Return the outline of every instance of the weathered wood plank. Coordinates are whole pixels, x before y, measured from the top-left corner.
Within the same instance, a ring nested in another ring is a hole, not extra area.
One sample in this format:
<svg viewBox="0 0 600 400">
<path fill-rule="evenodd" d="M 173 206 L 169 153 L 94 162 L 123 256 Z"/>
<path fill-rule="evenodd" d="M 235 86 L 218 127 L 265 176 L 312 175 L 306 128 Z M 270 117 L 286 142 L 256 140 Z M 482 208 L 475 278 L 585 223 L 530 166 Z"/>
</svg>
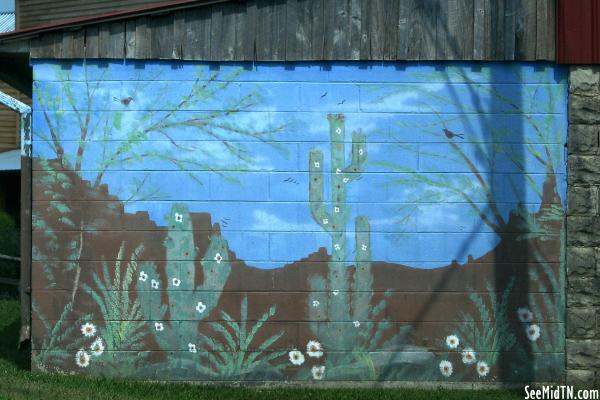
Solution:
<svg viewBox="0 0 600 400">
<path fill-rule="evenodd" d="M 435 0 L 409 0 L 411 9 L 409 12 L 411 16 L 410 21 L 410 26 L 407 53 L 407 59 L 412 60 L 434 60 L 436 55 L 436 25 L 438 2 Z"/>
<path fill-rule="evenodd" d="M 30 41 L 30 54 L 31 58 L 43 58 L 44 46 L 43 42 L 44 36 L 35 36 L 37 37 L 33 37 Z"/>
<path fill-rule="evenodd" d="M 332 51 L 334 60 L 346 60 L 350 59 L 350 43 L 351 39 L 350 34 L 350 7 L 349 0 L 335 0 L 334 2 L 333 25 L 334 29 L 332 37 Z"/>
<path fill-rule="evenodd" d="M 222 20 L 221 39 L 220 37 L 221 49 L 221 56 L 219 61 L 234 61 L 236 33 L 236 15 L 237 5 L 233 3 L 224 3 L 216 6 L 216 7 L 221 8 Z"/>
<path fill-rule="evenodd" d="M 557 0 L 547 0 L 548 4 L 546 21 L 546 25 L 547 29 L 546 34 L 547 41 L 546 48 L 546 60 L 556 60 L 556 14 Z"/>
<path fill-rule="evenodd" d="M 285 49 L 285 59 L 293 61 L 298 59 L 298 51 L 302 46 L 298 43 L 299 39 L 297 38 L 299 25 L 298 4 L 298 0 L 286 0 L 286 25 L 285 42 L 286 40 Z"/>
<path fill-rule="evenodd" d="M 85 28 L 81 28 L 73 31 L 73 49 L 72 58 L 85 58 Z"/>
<path fill-rule="evenodd" d="M 439 8 L 437 14 L 436 37 L 436 58 L 440 60 L 458 60 L 471 59 L 473 52 L 473 26 L 474 22 L 473 11 L 473 0 L 448 0 L 439 2 Z"/>
<path fill-rule="evenodd" d="M 150 57 L 156 59 L 171 59 L 173 52 L 173 24 L 174 18 L 173 13 L 167 13 L 169 14 L 153 17 L 149 20 L 151 29 L 150 42 Z"/>
<path fill-rule="evenodd" d="M 103 23 L 99 25 L 98 40 L 98 58 L 109 58 L 110 36 L 110 23 Z"/>
<path fill-rule="evenodd" d="M 368 6 L 370 10 L 369 17 L 369 29 L 370 51 L 372 59 L 377 60 L 384 60 L 384 44 L 385 40 L 384 36 L 385 22 L 384 15 L 386 11 L 387 0 L 371 0 Z"/>
<path fill-rule="evenodd" d="M 334 60 L 333 51 L 333 42 L 335 31 L 335 0 L 324 0 L 323 5 L 323 60 Z"/>
<path fill-rule="evenodd" d="M 108 54 L 108 58 L 116 59 L 125 57 L 125 26 L 124 21 L 118 21 L 114 22 L 110 22 L 109 29 L 110 34 L 109 39 Z"/>
<path fill-rule="evenodd" d="M 350 60 L 359 60 L 360 58 L 361 41 L 362 27 L 362 4 L 360 0 L 350 0 L 349 10 L 350 22 Z"/>
<path fill-rule="evenodd" d="M 129 59 L 131 58 L 135 58 L 135 49 L 136 27 L 136 19 L 131 19 L 126 21 L 125 26 L 125 57 Z"/>
<path fill-rule="evenodd" d="M 312 13 L 311 0 L 296 0 L 295 11 L 296 15 L 293 19 L 297 20 L 295 43 L 295 52 L 298 59 L 305 60 L 311 60 L 312 42 L 312 31 L 311 26 L 313 14 Z M 288 45 L 286 42 L 286 60 L 288 56 Z M 286 11 L 288 18 L 290 10 Z"/>
<path fill-rule="evenodd" d="M 272 60 L 275 61 L 281 61 L 285 59 L 285 36 L 286 26 L 285 28 L 286 19 L 285 15 L 286 9 L 285 1 L 278 1 L 280 0 L 274 2 L 273 9 L 273 17 L 272 44 L 273 55 Z"/>
<path fill-rule="evenodd" d="M 98 58 L 99 54 L 99 31 L 97 25 L 91 25 L 85 28 L 85 58 Z"/>
<path fill-rule="evenodd" d="M 323 58 L 324 45 L 323 36 L 325 31 L 324 0 L 310 0 L 310 25 L 311 29 L 310 36 L 310 60 L 322 60 Z"/>
<path fill-rule="evenodd" d="M 536 0 L 520 0 L 517 4 L 517 10 L 515 25 L 515 59 L 524 60 L 534 60 L 536 53 L 536 27 L 537 21 L 536 17 L 537 7 Z"/>
<path fill-rule="evenodd" d="M 491 25 L 490 30 L 492 38 L 491 45 L 489 48 L 490 54 L 486 59 L 489 60 L 502 60 L 504 57 L 505 40 L 504 36 L 505 28 L 505 0 L 497 0 L 489 2 L 489 5 Z"/>
<path fill-rule="evenodd" d="M 185 11 L 179 10 L 174 12 L 173 27 L 173 43 L 172 58 L 177 59 L 183 59 L 183 45 L 185 34 Z"/>
<path fill-rule="evenodd" d="M 505 0 L 504 21 L 504 60 L 515 60 L 516 29 L 516 24 L 517 6 L 518 8 L 517 0 Z"/>
<path fill-rule="evenodd" d="M 474 12 L 473 35 L 473 60 L 484 60 L 486 55 L 486 49 L 489 44 L 489 34 L 490 18 L 489 7 L 486 7 L 486 3 L 490 0 L 474 0 Z"/>
<path fill-rule="evenodd" d="M 247 29 L 247 25 L 251 17 L 248 10 L 249 4 L 245 2 L 236 3 L 235 18 L 235 27 L 234 54 L 234 60 L 238 61 L 242 61 L 246 60 L 246 47 L 248 46 L 247 42 L 254 42 L 253 34 Z"/>
<path fill-rule="evenodd" d="M 389 0 L 385 2 L 385 6 L 383 9 L 384 22 L 383 29 L 383 60 L 394 60 L 396 57 L 398 34 L 399 0 Z"/>
<path fill-rule="evenodd" d="M 359 60 L 367 60 L 371 59 L 370 32 L 371 16 L 370 18 L 371 10 L 369 4 L 370 4 L 369 0 L 361 0 L 361 35 L 360 39 Z"/>
<path fill-rule="evenodd" d="M 256 18 L 257 23 L 256 36 L 256 60 L 269 60 L 269 57 L 272 52 L 271 47 L 272 36 L 271 33 L 272 22 L 273 16 L 271 12 L 272 6 L 274 2 L 273 0 L 266 1 L 257 1 Z"/>
<path fill-rule="evenodd" d="M 73 58 L 73 32 L 67 31 L 63 31 L 61 36 L 62 44 L 62 52 L 59 56 L 59 58 L 69 59 Z"/>
<path fill-rule="evenodd" d="M 149 44 L 150 38 L 148 30 L 148 21 L 146 17 L 141 17 L 136 19 L 135 44 L 135 58 L 140 59 L 145 59 L 149 57 Z"/>
<path fill-rule="evenodd" d="M 536 20 L 536 60 L 554 60 L 555 46 L 555 0 L 537 0 Z"/>
<path fill-rule="evenodd" d="M 246 9 L 244 30 L 239 30 L 244 37 L 242 52 L 239 53 L 241 60 L 252 61 L 256 59 L 255 45 L 256 43 L 256 33 L 257 25 L 261 23 L 257 19 L 257 0 L 250 0 L 246 2 Z M 238 54 L 236 50 L 236 55 Z"/>
<path fill-rule="evenodd" d="M 409 0 L 399 0 L 398 22 L 398 34 L 396 54 L 396 59 L 402 60 L 407 58 L 408 44 L 409 37 L 411 26 L 411 19 L 413 2 Z"/>
<path fill-rule="evenodd" d="M 223 29 L 223 15 L 220 9 L 219 10 L 216 6 L 212 6 L 211 19 L 210 42 L 211 42 L 210 51 L 210 55 L 209 59 L 213 61 L 221 60 L 224 53 L 223 48 L 223 43 L 222 41 L 223 37 L 222 33 Z"/>
<path fill-rule="evenodd" d="M 183 58 L 189 60 L 208 60 L 210 57 L 210 47 L 211 13 L 209 9 L 204 7 L 186 10 L 185 21 L 185 39 L 183 45 Z"/>
</svg>

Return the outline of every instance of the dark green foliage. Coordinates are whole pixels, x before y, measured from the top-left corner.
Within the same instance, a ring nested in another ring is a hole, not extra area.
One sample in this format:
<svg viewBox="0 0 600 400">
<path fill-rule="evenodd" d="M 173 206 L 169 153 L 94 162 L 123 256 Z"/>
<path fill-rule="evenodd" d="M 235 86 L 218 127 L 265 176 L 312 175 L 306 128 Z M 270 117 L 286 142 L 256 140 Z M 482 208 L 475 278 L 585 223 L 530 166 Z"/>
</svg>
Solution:
<svg viewBox="0 0 600 400">
<path fill-rule="evenodd" d="M 120 247 L 113 270 L 109 271 L 107 262 L 103 262 L 102 274 L 93 273 L 92 277 L 97 289 L 93 289 L 86 285 L 82 286 L 83 290 L 90 294 L 97 304 L 101 312 L 104 325 L 100 329 L 99 336 L 105 344 L 105 350 L 111 353 L 111 359 L 106 352 L 93 360 L 93 366 L 102 368 L 108 365 L 114 373 L 131 374 L 139 362 L 143 360 L 143 353 L 138 353 L 143 347 L 142 340 L 147 333 L 139 301 L 135 299 L 131 299 L 130 290 L 137 268 L 137 260 L 143 249 L 143 245 L 138 246 L 130 256 L 130 260 L 122 272 L 121 264 L 124 259 L 125 242 Z"/>
<path fill-rule="evenodd" d="M 241 316 L 239 322 L 235 321 L 230 315 L 223 311 L 220 313 L 225 323 L 215 322 L 208 323 L 213 331 L 222 337 L 220 341 L 202 334 L 200 338 L 205 353 L 200 353 L 201 359 L 206 359 L 213 376 L 222 379 L 258 379 L 257 373 L 263 379 L 280 379 L 284 377 L 278 372 L 286 365 L 281 362 L 273 366 L 270 361 L 281 357 L 287 352 L 283 351 L 269 351 L 270 347 L 283 335 L 283 331 L 271 336 L 255 348 L 250 347 L 259 331 L 267 320 L 275 315 L 276 311 L 275 306 L 270 307 L 252 327 L 248 332 L 247 310 L 248 304 L 246 295 L 241 304 Z"/>
<path fill-rule="evenodd" d="M 44 330 L 43 336 L 43 342 L 41 343 L 40 350 L 32 354 L 32 363 L 38 370 L 45 371 L 60 371 L 60 368 L 70 368 L 74 363 L 74 358 L 76 351 L 84 346 L 90 340 L 79 334 L 79 330 L 84 323 L 92 319 L 92 314 L 87 314 L 74 320 L 69 318 L 72 311 L 72 306 L 70 302 L 64 307 L 62 313 L 57 321 L 49 321 L 41 311 L 39 306 L 34 302 L 32 304 L 32 313 L 35 318 L 41 320 Z"/>
<path fill-rule="evenodd" d="M 20 255 L 19 230 L 16 223 L 10 215 L 4 212 L 0 211 L 0 254 L 17 257 Z M 19 262 L 0 260 L 0 277 L 19 279 Z"/>
</svg>

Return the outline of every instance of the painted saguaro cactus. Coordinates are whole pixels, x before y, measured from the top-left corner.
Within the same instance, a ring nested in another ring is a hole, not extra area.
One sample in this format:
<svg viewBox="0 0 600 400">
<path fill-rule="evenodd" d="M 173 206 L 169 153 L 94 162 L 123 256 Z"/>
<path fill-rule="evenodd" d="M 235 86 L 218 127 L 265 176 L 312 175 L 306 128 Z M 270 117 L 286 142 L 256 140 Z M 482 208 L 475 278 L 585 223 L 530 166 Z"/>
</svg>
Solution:
<svg viewBox="0 0 600 400">
<path fill-rule="evenodd" d="M 327 280 L 317 276 L 311 278 L 311 286 L 313 290 L 310 307 L 312 320 L 321 321 L 348 321 L 359 316 L 364 319 L 368 314 L 369 301 L 359 303 L 366 303 L 363 307 L 359 307 L 351 313 L 350 287 L 346 262 L 346 228 L 349 212 L 346 201 L 346 186 L 361 176 L 367 157 L 367 152 L 365 135 L 360 132 L 353 132 L 350 164 L 346 166 L 345 155 L 345 130 L 344 115 L 329 115 L 331 160 L 329 178 L 330 176 L 331 200 L 328 211 L 324 198 L 324 156 L 321 150 L 311 150 L 309 157 L 309 197 L 312 217 L 332 238 L 332 253 L 328 268 Z M 370 226 L 366 217 L 360 216 L 355 220 L 356 264 L 357 272 L 351 289 L 371 290 L 370 251 Z M 367 295 L 370 300 L 371 293 L 362 294 L 357 292 L 356 296 Z"/>
<path fill-rule="evenodd" d="M 208 248 L 201 260 L 202 270 L 202 284 L 196 286 L 196 261 L 197 250 L 195 246 L 191 219 L 186 205 L 174 204 L 168 217 L 169 231 L 164 243 L 166 250 L 166 261 L 164 281 L 158 273 L 154 264 L 146 264 L 141 269 L 137 284 L 138 294 L 146 319 L 152 321 L 151 329 L 162 350 L 186 351 L 195 346 L 198 340 L 198 322 L 207 317 L 217 304 L 223 288 L 231 271 L 227 241 L 222 238 L 217 227 L 210 235 Z M 190 351 L 187 357 L 175 357 L 171 361 L 178 362 L 177 366 L 186 368 L 185 361 L 192 361 L 194 354 Z M 167 304 L 162 304 L 162 291 L 166 291 Z M 168 316 L 171 322 L 167 322 Z"/>
</svg>

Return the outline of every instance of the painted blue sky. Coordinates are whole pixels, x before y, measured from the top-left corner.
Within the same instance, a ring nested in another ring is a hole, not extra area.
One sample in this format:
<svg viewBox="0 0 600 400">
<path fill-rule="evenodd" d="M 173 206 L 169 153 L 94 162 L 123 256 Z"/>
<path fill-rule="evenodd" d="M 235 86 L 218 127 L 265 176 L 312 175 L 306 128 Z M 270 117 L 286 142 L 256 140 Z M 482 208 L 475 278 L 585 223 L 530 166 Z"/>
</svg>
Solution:
<svg viewBox="0 0 600 400">
<path fill-rule="evenodd" d="M 125 203 L 127 212 L 146 211 L 162 226 L 173 202 L 185 202 L 191 211 L 211 213 L 214 222 L 219 222 L 233 252 L 253 266 L 272 269 L 302 258 L 322 247 L 332 248 L 329 236 L 311 219 L 308 201 L 308 155 L 311 148 L 324 151 L 324 170 L 329 171 L 329 141 L 328 112 L 345 114 L 346 158 L 349 163 L 352 131 L 361 130 L 367 137 L 368 163 L 360 179 L 347 185 L 348 237 L 347 262 L 353 263 L 353 219 L 360 214 L 370 218 L 373 260 L 395 262 L 419 268 L 433 268 L 485 254 L 498 244 L 499 237 L 475 214 L 473 204 L 490 217 L 488 189 L 505 219 L 520 204 L 533 211 L 539 207 L 541 189 L 546 170 L 539 158 L 546 160 L 558 176 L 560 195 L 565 198 L 566 84 L 564 70 L 545 64 L 386 64 L 376 63 L 213 65 L 150 63 L 57 64 L 35 61 L 34 66 L 34 155 L 55 158 L 43 109 L 60 133 L 65 152 L 74 159 L 79 142 L 77 110 L 90 110 L 92 131 L 87 140 L 81 175 L 92 182 L 100 170 L 106 168 L 101 181 Z M 485 180 L 487 189 L 482 188 L 472 168 Z M 444 134 L 444 128 L 459 135 L 449 140 Z M 193 99 L 177 109 L 185 97 Z M 327 177 L 325 200 L 330 198 Z"/>
</svg>

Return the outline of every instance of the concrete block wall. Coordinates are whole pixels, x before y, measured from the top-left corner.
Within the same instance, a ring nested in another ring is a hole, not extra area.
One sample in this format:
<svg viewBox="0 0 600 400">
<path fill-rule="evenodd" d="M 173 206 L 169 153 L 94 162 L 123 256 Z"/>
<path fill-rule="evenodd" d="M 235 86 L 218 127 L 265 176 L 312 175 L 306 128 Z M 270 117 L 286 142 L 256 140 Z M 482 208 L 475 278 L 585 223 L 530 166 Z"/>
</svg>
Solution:
<svg viewBox="0 0 600 400">
<path fill-rule="evenodd" d="M 566 345 L 567 381 L 572 384 L 587 386 L 600 384 L 600 331 L 599 327 L 600 285 L 600 215 L 598 201 L 600 186 L 600 66 L 573 66 L 570 71 L 569 98 L 569 134 L 568 151 L 569 155 L 567 237 L 567 316 Z"/>
</svg>

